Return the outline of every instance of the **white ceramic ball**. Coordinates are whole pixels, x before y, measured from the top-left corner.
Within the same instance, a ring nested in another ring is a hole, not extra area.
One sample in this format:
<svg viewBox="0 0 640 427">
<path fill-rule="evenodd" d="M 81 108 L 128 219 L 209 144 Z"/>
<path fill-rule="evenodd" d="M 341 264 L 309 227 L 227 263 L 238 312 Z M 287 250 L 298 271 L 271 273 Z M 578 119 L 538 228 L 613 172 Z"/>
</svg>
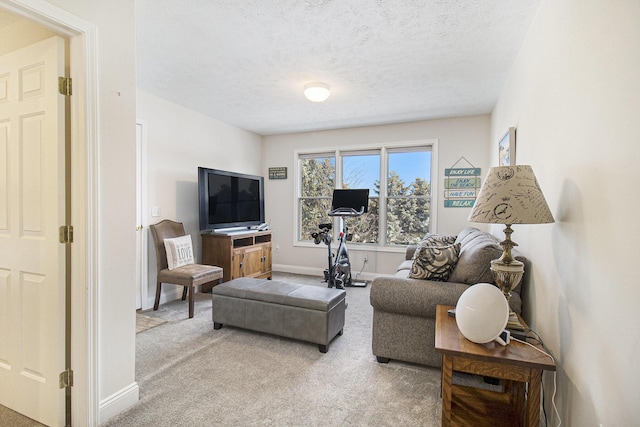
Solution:
<svg viewBox="0 0 640 427">
<path fill-rule="evenodd" d="M 486 283 L 479 283 L 471 286 L 463 292 L 458 301 L 456 307 L 456 322 L 461 333 L 469 340 L 476 343 L 485 343 L 493 341 L 500 335 L 507 325 L 509 317 L 509 309 L 507 301 L 503 294 L 496 286 Z"/>
</svg>

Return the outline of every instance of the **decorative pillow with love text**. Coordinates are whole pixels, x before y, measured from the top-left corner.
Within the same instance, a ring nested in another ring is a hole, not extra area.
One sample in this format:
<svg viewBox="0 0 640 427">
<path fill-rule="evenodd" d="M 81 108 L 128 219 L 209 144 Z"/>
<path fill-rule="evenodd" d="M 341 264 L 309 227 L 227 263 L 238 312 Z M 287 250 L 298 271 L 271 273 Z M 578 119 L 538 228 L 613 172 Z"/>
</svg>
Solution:
<svg viewBox="0 0 640 427">
<path fill-rule="evenodd" d="M 171 270 L 181 266 L 194 263 L 191 235 L 186 235 L 181 237 L 164 239 L 164 243 L 167 257 L 168 269 Z"/>
</svg>

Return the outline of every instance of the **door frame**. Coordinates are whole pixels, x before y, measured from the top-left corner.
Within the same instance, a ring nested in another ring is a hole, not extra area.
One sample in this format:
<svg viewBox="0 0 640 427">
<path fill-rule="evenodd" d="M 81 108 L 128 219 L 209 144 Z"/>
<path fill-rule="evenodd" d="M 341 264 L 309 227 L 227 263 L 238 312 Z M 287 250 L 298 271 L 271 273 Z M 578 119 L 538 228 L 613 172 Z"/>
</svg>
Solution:
<svg viewBox="0 0 640 427">
<path fill-rule="evenodd" d="M 145 310 L 152 307 L 148 295 L 148 230 L 148 222 L 146 213 L 148 208 L 147 191 L 148 187 L 146 170 L 147 168 L 147 140 L 148 136 L 147 121 L 143 119 L 136 118 L 136 126 L 140 126 L 140 138 L 136 141 L 137 146 L 136 149 L 138 158 L 136 163 L 137 187 L 136 201 L 137 205 L 137 226 L 141 227 L 137 232 L 137 247 L 136 251 L 137 255 L 136 269 L 138 270 L 136 276 L 136 292 L 140 295 L 141 310 Z"/>
<path fill-rule="evenodd" d="M 98 405 L 98 291 L 99 286 L 98 261 L 98 226 L 99 222 L 98 197 L 98 116 L 97 77 L 97 30 L 95 26 L 44 0 L 0 0 L 0 7 L 38 23 L 68 38 L 69 42 L 70 74 L 73 78 L 73 94 L 70 98 L 70 115 L 71 163 L 67 168 L 71 167 L 71 223 L 74 228 L 74 242 L 71 246 L 71 305 L 68 309 L 71 313 L 71 357 L 75 383 L 71 389 L 72 402 L 72 421 L 74 425 L 97 425 L 99 420 Z"/>
</svg>

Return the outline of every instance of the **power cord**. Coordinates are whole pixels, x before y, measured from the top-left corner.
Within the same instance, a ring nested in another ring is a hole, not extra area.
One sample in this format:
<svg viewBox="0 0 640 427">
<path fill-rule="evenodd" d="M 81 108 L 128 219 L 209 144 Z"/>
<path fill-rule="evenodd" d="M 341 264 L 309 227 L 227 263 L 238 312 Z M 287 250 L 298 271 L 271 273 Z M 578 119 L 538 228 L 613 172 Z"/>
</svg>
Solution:
<svg viewBox="0 0 640 427">
<path fill-rule="evenodd" d="M 554 390 L 551 399 L 552 405 L 554 409 L 558 422 L 557 427 L 560 427 L 562 423 L 557 407 L 555 403 L 555 398 L 557 390 L 557 372 L 553 370 Z M 539 352 L 549 357 L 555 365 L 555 360 L 552 355 L 538 348 L 532 344 L 523 340 L 515 338 L 510 338 L 513 340 L 527 345 Z M 544 345 L 538 334 L 534 331 L 528 328 L 528 332 L 532 332 L 535 336 L 534 340 L 535 338 L 544 348 Z M 546 419 L 546 410 L 545 412 L 545 421 Z M 544 411 L 544 404 L 543 409 Z"/>
<path fill-rule="evenodd" d="M 364 268 L 368 261 L 366 257 L 363 262 L 362 267 L 358 273 L 357 272 L 354 280 L 356 280 L 357 282 L 358 277 L 362 272 Z"/>
<path fill-rule="evenodd" d="M 530 339 L 537 341 L 543 348 L 547 348 L 546 347 L 542 339 L 537 332 L 530 328 L 527 328 L 525 332 Z M 545 426 L 548 426 L 548 419 L 546 410 L 546 406 L 544 404 L 544 388 L 543 391 L 543 403 L 542 407 L 545 421 Z M 555 380 L 555 373 L 554 371 L 554 382 Z M 532 336 L 528 336 L 530 334 L 534 335 Z M 560 418 L 558 415 L 558 419 L 560 420 Z M 557 413 L 557 408 L 556 410 L 556 415 Z"/>
<path fill-rule="evenodd" d="M 527 328 L 526 333 L 530 333 L 534 335 L 532 338 L 539 342 L 542 347 L 545 348 L 547 348 L 546 347 L 541 338 L 533 329 L 529 328 Z"/>
</svg>

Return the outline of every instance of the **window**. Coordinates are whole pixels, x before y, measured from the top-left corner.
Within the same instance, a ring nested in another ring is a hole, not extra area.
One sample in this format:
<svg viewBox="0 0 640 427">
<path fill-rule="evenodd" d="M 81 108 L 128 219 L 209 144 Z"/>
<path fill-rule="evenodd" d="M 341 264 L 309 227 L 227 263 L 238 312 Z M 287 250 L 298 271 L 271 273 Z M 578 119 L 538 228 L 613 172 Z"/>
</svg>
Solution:
<svg viewBox="0 0 640 427">
<path fill-rule="evenodd" d="M 299 213 L 299 228 L 298 240 L 311 240 L 311 233 L 317 231 L 319 223 L 328 222 L 327 212 L 331 209 L 331 203 L 333 191 L 335 188 L 335 171 L 336 159 L 333 154 L 318 154 L 314 155 L 300 155 L 299 161 L 300 196 L 298 205 Z"/>
<path fill-rule="evenodd" d="M 332 189 L 339 188 L 369 188 L 369 202 L 368 213 L 359 217 L 346 219 L 353 243 L 380 245 L 402 245 L 418 243 L 429 230 L 431 222 L 431 196 L 432 143 L 423 143 L 418 145 L 408 145 L 391 144 L 387 146 L 356 150 L 335 151 L 316 154 L 298 153 L 298 176 L 299 189 L 298 206 L 298 241 L 311 241 L 311 233 L 317 231 L 319 224 L 333 221 L 326 213 L 331 209 Z"/>
<path fill-rule="evenodd" d="M 431 169 L 431 151 L 421 150 L 399 150 L 388 151 L 387 170 L 386 226 L 386 243 L 393 245 L 418 243 L 429 230 L 430 218 L 431 187 L 430 183 Z"/>
<path fill-rule="evenodd" d="M 341 158 L 342 160 L 341 187 L 345 189 L 354 189 L 365 188 L 369 189 L 369 195 L 368 212 L 358 217 L 350 218 L 347 221 L 348 232 L 351 236 L 351 242 L 358 243 L 378 243 L 379 239 L 379 196 L 380 174 L 380 150 L 372 151 L 359 151 L 342 153 Z"/>
</svg>

